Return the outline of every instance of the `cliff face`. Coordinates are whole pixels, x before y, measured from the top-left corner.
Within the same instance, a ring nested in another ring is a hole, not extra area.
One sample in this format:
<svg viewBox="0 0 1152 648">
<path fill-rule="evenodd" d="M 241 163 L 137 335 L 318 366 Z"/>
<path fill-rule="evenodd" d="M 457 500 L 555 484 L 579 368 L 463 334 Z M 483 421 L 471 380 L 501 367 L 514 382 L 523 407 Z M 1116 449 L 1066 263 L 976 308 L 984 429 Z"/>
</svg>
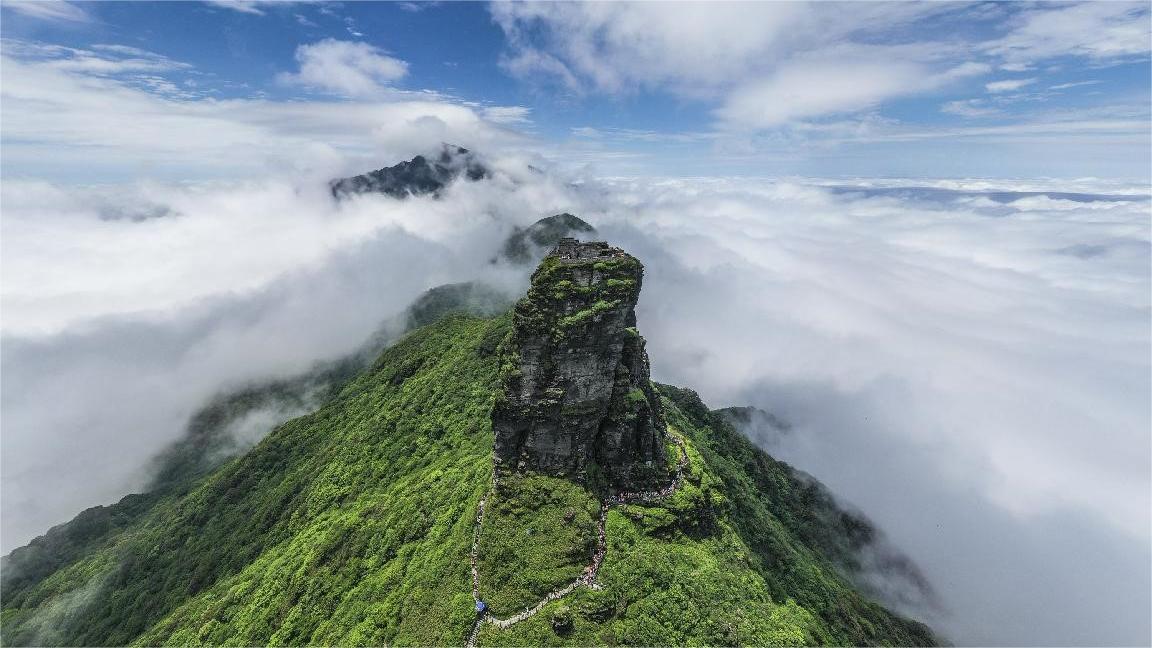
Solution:
<svg viewBox="0 0 1152 648">
<path fill-rule="evenodd" d="M 634 308 L 641 288 L 643 265 L 633 257 L 604 243 L 563 239 L 535 272 L 528 294 L 515 307 L 513 329 L 505 350 L 503 389 L 492 415 L 497 470 L 501 473 L 530 471 L 627 489 L 666 479 L 664 440 L 665 424 L 658 397 L 650 384 L 648 359 L 642 338 L 637 331 Z"/>
</svg>

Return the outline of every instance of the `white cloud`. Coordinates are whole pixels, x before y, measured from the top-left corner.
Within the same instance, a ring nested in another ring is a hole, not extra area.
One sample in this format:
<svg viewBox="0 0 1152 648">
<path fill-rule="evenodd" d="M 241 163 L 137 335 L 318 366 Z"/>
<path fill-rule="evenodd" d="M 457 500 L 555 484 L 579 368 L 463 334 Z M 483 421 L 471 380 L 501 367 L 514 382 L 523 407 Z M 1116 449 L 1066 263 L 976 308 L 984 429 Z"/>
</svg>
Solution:
<svg viewBox="0 0 1152 648">
<path fill-rule="evenodd" d="M 140 48 L 109 44 L 97 44 L 88 49 L 77 48 L 10 39 L 3 40 L 3 54 L 38 61 L 44 66 L 63 71 L 107 76 L 138 72 L 161 72 L 192 69 L 190 65 Z"/>
<path fill-rule="evenodd" d="M 915 93 L 938 92 L 949 82 L 990 73 L 995 68 L 1016 73 L 1036 69 L 1036 62 L 1060 56 L 1084 56 L 1099 64 L 1149 52 L 1148 8 L 1142 4 L 1092 3 L 963 8 L 945 3 L 677 3 L 675 12 L 658 3 L 571 3 L 565 4 L 495 3 L 490 11 L 507 36 L 509 50 L 503 66 L 515 76 L 556 80 L 569 92 L 626 94 L 650 89 L 712 104 L 722 129 L 784 130 L 809 120 L 881 109 L 882 103 Z M 1007 28 L 1005 36 L 987 39 L 965 22 L 968 13 Z M 1001 92 L 1022 87 L 1025 79 L 990 82 L 989 91 Z M 932 30 L 918 29 L 933 18 Z M 953 102 L 949 111 L 966 110 Z"/>
<path fill-rule="evenodd" d="M 1014 29 L 1001 39 L 984 44 L 989 53 L 1003 57 L 1012 64 L 1025 64 L 1060 56 L 1080 56 L 1099 61 L 1129 56 L 1146 56 L 1152 47 L 1152 31 L 1147 3 L 1109 2 L 1083 2 L 1072 4 L 1045 4 L 1023 11 L 1015 19 Z"/>
<path fill-rule="evenodd" d="M 578 92 L 630 93 L 640 89 L 666 90 L 694 100 L 721 101 L 716 113 L 726 128 L 770 128 L 813 117 L 868 110 L 885 100 L 939 85 L 948 79 L 988 72 L 987 63 L 963 60 L 963 49 L 955 43 L 913 43 L 877 46 L 875 36 L 949 10 L 941 5 L 860 3 L 678 3 L 674 12 L 656 3 L 571 3 L 567 4 L 495 3 L 491 11 L 509 39 L 510 51 L 503 64 L 511 73 L 523 77 L 542 76 L 559 80 L 563 87 Z"/>
<path fill-rule="evenodd" d="M 986 91 L 993 93 L 1002 93 L 1017 90 L 1021 88 L 1035 83 L 1038 80 L 1035 78 L 1026 78 L 1022 79 L 1009 79 L 991 82 L 985 84 Z"/>
<path fill-rule="evenodd" d="M 571 130 L 571 134 L 576 137 L 584 138 L 599 139 L 605 136 L 605 130 L 590 127 L 573 127 Z"/>
<path fill-rule="evenodd" d="M 777 455 L 820 478 L 868 513 L 924 568 L 950 614 L 928 618 L 956 645 L 1144 644 L 1148 639 L 1150 470 L 1149 259 L 1152 243 L 1147 202 L 1107 201 L 1091 203 L 1023 196 L 1009 203 L 957 193 L 909 190 L 918 180 L 893 180 L 891 193 L 832 196 L 795 183 L 732 179 L 617 180 L 589 218 L 610 240 L 622 242 L 647 264 L 639 317 L 657 380 L 695 386 L 713 407 L 754 403 L 782 416 L 796 427 Z M 951 182 L 960 190 L 1014 191 L 1014 182 Z M 1062 182 L 1032 183 L 1028 189 L 1073 190 Z M 1083 591 L 1106 592 L 1107 600 L 1082 598 Z M 1081 191 L 1109 190 L 1084 180 Z"/>
<path fill-rule="evenodd" d="M 486 120 L 499 124 L 523 124 L 530 121 L 529 116 L 531 109 L 527 107 L 519 106 L 496 106 L 482 108 L 481 113 Z"/>
<path fill-rule="evenodd" d="M 925 75 L 918 65 L 896 61 L 886 62 L 808 61 L 782 65 L 772 77 L 750 83 L 734 91 L 715 113 L 725 125 L 751 129 L 767 129 L 805 118 L 863 110 L 889 98 L 918 90 Z"/>
<path fill-rule="evenodd" d="M 410 13 L 416 13 L 439 6 L 440 2 L 437 0 L 422 0 L 415 2 L 399 2 L 399 7 L 403 10 Z"/>
<path fill-rule="evenodd" d="M 181 433 L 189 415 L 215 393 L 249 381 L 306 370 L 317 360 L 347 353 L 427 287 L 486 274 L 499 281 L 502 275 L 487 262 L 508 228 L 499 219 L 520 216 L 526 205 L 516 198 L 482 208 L 474 192 L 462 191 L 459 199 L 398 201 L 372 197 L 336 205 L 323 182 L 303 177 L 298 185 L 285 179 L 263 183 L 119 186 L 100 191 L 8 181 L 3 184 L 3 373 L 3 540 L 5 552 L 86 508 L 142 489 L 147 461 Z M 154 213 L 158 205 L 171 210 L 144 221 L 102 218 L 103 212 Z"/>
<path fill-rule="evenodd" d="M 42 20 L 69 23 L 81 23 L 90 22 L 92 18 L 86 11 L 76 4 L 62 0 L 9 0 L 2 3 L 0 7 L 14 11 L 22 15 Z"/>
<path fill-rule="evenodd" d="M 831 48 L 817 56 L 802 57 L 781 63 L 771 76 L 736 87 L 716 113 L 724 127 L 730 128 L 763 130 L 809 119 L 867 110 L 886 100 L 933 89 L 958 79 L 986 73 L 989 66 L 980 63 L 966 62 L 938 72 L 918 60 L 919 48 L 881 47 L 856 47 Z"/>
<path fill-rule="evenodd" d="M 292 0 L 202 0 L 207 4 L 218 7 L 224 8 L 243 13 L 255 15 L 264 15 L 264 10 L 260 7 L 275 4 L 292 4 Z"/>
<path fill-rule="evenodd" d="M 366 97 L 379 96 L 391 83 L 407 76 L 408 64 L 404 61 L 387 55 L 380 49 L 364 43 L 326 39 L 319 42 L 298 47 L 295 56 L 300 68 L 298 73 L 281 75 L 280 80 L 285 83 L 300 85 L 348 97 Z"/>
<path fill-rule="evenodd" d="M 430 142 L 444 141 L 490 150 L 522 138 L 486 117 L 477 109 L 435 94 L 391 92 L 373 96 L 371 101 L 273 101 L 262 99 L 217 100 L 197 97 L 171 79 L 137 71 L 165 67 L 182 72 L 186 65 L 123 51 L 135 58 L 97 61 L 96 47 L 79 56 L 67 49 L 24 46 L 6 49 L 0 116 L 3 120 L 4 168 L 5 176 L 50 174 L 54 178 L 71 177 L 73 182 L 89 182 L 128 175 L 160 173 L 167 177 L 229 177 L 264 173 L 271 169 L 309 169 L 320 174 L 364 170 L 345 166 L 351 161 L 374 168 L 384 159 L 401 159 L 427 150 Z M 491 114 L 505 119 L 522 113 L 518 108 L 491 106 Z"/>
<path fill-rule="evenodd" d="M 683 3 L 674 11 L 644 3 L 598 3 L 539 5 L 528 3 L 498 3 L 492 6 L 494 16 L 511 40 L 521 50 L 509 66 L 520 75 L 536 71 L 557 72 L 563 67 L 566 83 L 586 82 L 600 90 L 620 91 L 637 83 L 647 85 L 670 83 L 688 92 L 692 85 L 715 86 L 747 71 L 753 55 L 768 53 L 787 32 L 787 28 L 808 12 L 800 5 L 750 5 Z M 546 44 L 560 57 L 544 53 L 526 39 L 534 26 L 547 29 L 551 38 Z"/>
<path fill-rule="evenodd" d="M 1049 90 L 1059 90 L 1085 86 L 1097 85 L 1103 82 L 1099 80 L 1084 80 L 1086 81 L 1072 82 L 1059 84 L 1050 86 Z"/>
<path fill-rule="evenodd" d="M 842 44 L 850 35 L 891 28 L 941 10 L 931 6 L 862 4 L 829 6 L 794 3 L 678 3 L 674 12 L 656 3 L 574 3 L 545 5 L 503 2 L 492 5 L 491 11 L 508 38 L 512 52 L 505 65 L 515 74 L 524 76 L 541 72 L 559 77 L 568 87 L 626 93 L 638 87 L 667 88 L 690 97 L 707 96 L 746 80 L 751 75 L 771 70 L 774 62 L 791 54 Z"/>
<path fill-rule="evenodd" d="M 577 213 L 647 264 L 639 317 L 657 379 L 695 387 L 715 406 L 750 403 L 774 410 L 796 426 L 794 442 L 780 446 L 781 456 L 814 473 L 871 515 L 929 574 L 953 616 L 931 619 L 959 644 L 1141 643 L 1147 628 L 1149 289 L 1147 203 L 1104 199 L 1089 205 L 1056 197 L 1023 196 L 1011 202 L 963 192 L 1028 190 L 1132 193 L 1141 190 L 1096 181 L 1011 183 L 963 179 L 928 183 L 920 197 L 906 188 L 917 181 L 854 182 L 861 195 L 836 194 L 808 183 L 736 179 L 571 181 L 567 177 L 527 174 L 455 186 L 442 201 L 367 198 L 336 207 L 317 180 L 74 189 L 9 181 L 3 185 L 4 438 L 4 530 L 12 543 L 133 486 L 138 465 L 177 434 L 190 412 L 219 387 L 294 371 L 347 350 L 424 287 L 489 272 L 488 256 L 509 226 L 561 211 Z M 100 219 L 105 207 L 131 212 L 164 205 L 171 213 L 139 222 Z M 321 111 L 313 105 L 292 120 L 306 130 Z"/>
<path fill-rule="evenodd" d="M 969 118 L 974 118 L 992 116 L 1002 114 L 1000 109 L 987 105 L 983 100 L 977 99 L 971 99 L 967 100 L 959 100 L 947 102 L 941 106 L 941 111 L 947 113 Z"/>
</svg>

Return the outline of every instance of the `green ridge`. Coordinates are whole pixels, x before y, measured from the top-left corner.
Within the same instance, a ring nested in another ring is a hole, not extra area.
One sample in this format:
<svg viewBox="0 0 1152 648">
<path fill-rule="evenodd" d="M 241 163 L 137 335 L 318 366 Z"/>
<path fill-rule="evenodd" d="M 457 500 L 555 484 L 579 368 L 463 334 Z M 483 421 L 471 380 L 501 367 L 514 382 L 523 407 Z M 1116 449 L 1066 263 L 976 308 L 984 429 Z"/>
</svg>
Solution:
<svg viewBox="0 0 1152 648">
<path fill-rule="evenodd" d="M 461 645 L 474 623 L 469 557 L 478 499 L 491 488 L 491 409 L 498 386 L 498 346 L 510 328 L 507 315 L 493 319 L 451 315 L 405 337 L 313 413 L 285 422 L 253 449 L 177 492 L 132 497 L 56 529 L 53 549 L 21 549 L 4 559 L 3 645 Z M 484 645 L 664 645 L 929 644 L 935 641 L 926 626 L 899 617 L 866 598 L 845 580 L 862 540 L 851 516 L 839 511 L 823 491 L 756 448 L 688 391 L 661 385 L 669 425 L 686 440 L 690 464 L 683 487 L 661 505 L 616 507 L 607 514 L 608 552 L 598 579 L 602 590 L 583 588 L 508 630 L 483 625 L 479 644 Z M 481 539 L 481 586 L 497 612 L 513 611 L 580 573 L 592 548 L 599 503 L 582 488 L 560 480 L 526 478 L 491 500 Z"/>
</svg>

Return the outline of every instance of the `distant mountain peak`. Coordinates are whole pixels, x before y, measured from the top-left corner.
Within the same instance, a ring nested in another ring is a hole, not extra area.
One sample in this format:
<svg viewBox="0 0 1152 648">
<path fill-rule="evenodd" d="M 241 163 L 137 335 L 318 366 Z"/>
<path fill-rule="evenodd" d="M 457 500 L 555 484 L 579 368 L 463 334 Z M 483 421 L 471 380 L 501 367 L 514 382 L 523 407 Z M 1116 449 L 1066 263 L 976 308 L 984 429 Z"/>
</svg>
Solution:
<svg viewBox="0 0 1152 648">
<path fill-rule="evenodd" d="M 489 169 L 478 161 L 474 153 L 465 148 L 445 143 L 432 159 L 420 154 L 410 160 L 360 175 L 332 180 L 329 184 L 332 196 L 337 199 L 344 199 L 355 195 L 367 193 L 381 193 L 397 198 L 404 198 L 414 195 L 437 194 L 461 176 L 470 181 L 482 180 L 490 175 Z"/>
<path fill-rule="evenodd" d="M 593 226 L 575 215 L 566 212 L 540 219 L 526 228 L 517 227 L 506 241 L 499 256 L 514 264 L 525 265 L 537 262 L 564 238 L 583 239 L 597 235 L 597 231 Z"/>
</svg>

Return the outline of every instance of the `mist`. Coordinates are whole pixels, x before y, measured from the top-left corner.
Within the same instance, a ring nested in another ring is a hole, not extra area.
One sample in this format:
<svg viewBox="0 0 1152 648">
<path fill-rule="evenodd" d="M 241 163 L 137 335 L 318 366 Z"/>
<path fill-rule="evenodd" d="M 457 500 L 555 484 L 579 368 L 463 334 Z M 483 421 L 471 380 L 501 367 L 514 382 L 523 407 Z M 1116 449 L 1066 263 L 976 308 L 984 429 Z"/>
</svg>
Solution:
<svg viewBox="0 0 1152 648">
<path fill-rule="evenodd" d="M 478 278 L 515 296 L 526 286 L 528 269 L 490 263 L 513 226 L 531 223 L 548 198 L 538 195 L 551 184 L 508 194 L 516 179 L 500 173 L 482 186 L 459 185 L 439 200 L 426 196 L 402 200 L 367 195 L 337 204 L 323 184 L 311 180 L 72 188 L 36 183 L 4 183 L 2 391 L 0 401 L 3 429 L 3 551 L 10 551 L 88 507 L 111 502 L 146 487 L 153 458 L 183 434 L 191 415 L 215 396 L 255 382 L 300 374 L 320 362 L 351 354 L 425 290 L 441 284 Z M 285 413 L 264 412 L 250 422 L 257 428 L 238 430 L 243 446 L 269 430 Z M 165 216 L 142 219 L 106 217 L 111 204 L 119 214 L 161 204 Z"/>
<path fill-rule="evenodd" d="M 256 182 L 82 187 L 5 182 L 3 234 L 3 547 L 6 552 L 89 506 L 113 501 L 144 486 L 148 462 L 181 434 L 191 414 L 217 393 L 258 380 L 290 375 L 351 351 L 428 287 L 478 278 L 516 293 L 525 286 L 526 272 L 489 261 L 512 228 L 564 210 L 578 215 L 647 265 L 637 319 L 649 345 L 654 379 L 696 389 L 712 408 L 754 404 L 788 424 L 787 434 L 756 437 L 776 456 L 821 479 L 843 502 L 864 512 L 922 569 L 940 599 L 935 607 L 904 607 L 958 644 L 1137 644 L 1149 641 L 1149 336 L 1150 238 L 1147 190 L 1087 180 L 1071 183 L 948 182 L 733 178 L 657 179 L 598 178 L 592 170 L 532 172 L 520 158 L 488 160 L 499 172 L 491 180 L 453 185 L 441 199 L 371 197 L 336 204 L 313 177 Z M 280 415 L 243 421 L 236 434 L 249 444 L 272 427 Z"/>
<path fill-rule="evenodd" d="M 921 568 L 940 597 L 938 606 L 901 606 L 959 645 L 1137 645 L 1149 641 L 1149 204 L 1146 198 L 1028 195 L 1019 191 L 1127 191 L 1090 182 L 1014 186 L 1011 182 L 957 181 L 924 192 L 886 191 L 885 186 L 917 185 L 914 181 L 877 182 L 870 191 L 845 192 L 821 186 L 828 183 L 711 179 L 611 182 L 620 204 L 600 207 L 617 225 L 600 229 L 644 259 L 648 271 L 638 319 L 649 343 L 655 379 L 693 387 L 714 407 L 755 404 L 789 424 L 788 432 L 758 439 L 775 455 L 818 477 L 843 501 L 860 508 Z"/>
</svg>

